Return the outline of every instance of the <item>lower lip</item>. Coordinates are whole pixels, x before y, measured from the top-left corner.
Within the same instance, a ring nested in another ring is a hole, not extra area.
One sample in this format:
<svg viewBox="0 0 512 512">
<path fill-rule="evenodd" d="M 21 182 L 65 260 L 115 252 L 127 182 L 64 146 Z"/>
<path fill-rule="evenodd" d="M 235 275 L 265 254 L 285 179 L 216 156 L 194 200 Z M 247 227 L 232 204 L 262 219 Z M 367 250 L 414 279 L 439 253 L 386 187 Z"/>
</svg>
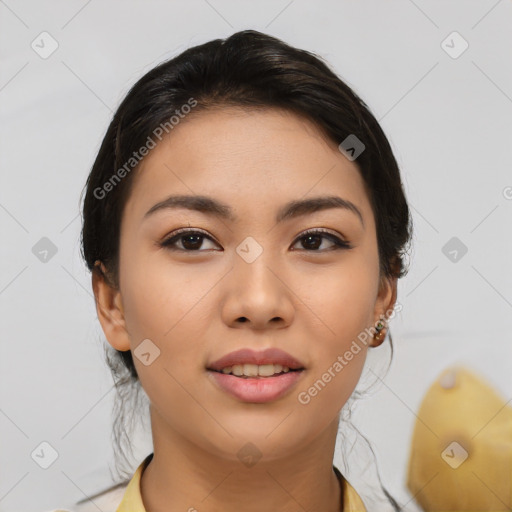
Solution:
<svg viewBox="0 0 512 512">
<path fill-rule="evenodd" d="M 305 370 L 292 371 L 271 377 L 249 378 L 244 378 L 222 373 L 216 371 L 208 370 L 208 372 L 222 390 L 230 394 L 236 398 L 245 402 L 258 403 L 263 403 L 276 400 L 285 395 L 298 381 Z"/>
</svg>

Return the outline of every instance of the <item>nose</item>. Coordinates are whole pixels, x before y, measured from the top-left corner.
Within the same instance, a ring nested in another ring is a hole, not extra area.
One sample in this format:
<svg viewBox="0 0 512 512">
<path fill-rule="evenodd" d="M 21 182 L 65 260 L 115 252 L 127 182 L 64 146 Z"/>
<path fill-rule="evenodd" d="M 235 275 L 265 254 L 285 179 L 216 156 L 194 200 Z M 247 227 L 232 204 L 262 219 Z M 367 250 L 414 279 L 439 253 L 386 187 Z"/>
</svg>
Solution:
<svg viewBox="0 0 512 512">
<path fill-rule="evenodd" d="M 249 263 L 236 254 L 233 267 L 225 281 L 225 291 L 221 308 L 222 320 L 230 327 L 260 330 L 284 328 L 291 324 L 295 313 L 293 283 L 287 282 L 292 279 L 270 257 L 270 251 L 264 251 L 256 260 Z"/>
</svg>

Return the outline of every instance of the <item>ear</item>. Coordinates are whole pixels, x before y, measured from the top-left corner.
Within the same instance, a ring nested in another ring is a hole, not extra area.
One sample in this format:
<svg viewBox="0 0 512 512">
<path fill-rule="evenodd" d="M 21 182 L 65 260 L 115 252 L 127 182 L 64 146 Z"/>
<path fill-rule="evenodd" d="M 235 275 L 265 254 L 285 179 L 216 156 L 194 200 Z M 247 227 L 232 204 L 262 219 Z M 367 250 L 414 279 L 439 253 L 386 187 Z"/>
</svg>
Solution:
<svg viewBox="0 0 512 512">
<path fill-rule="evenodd" d="M 379 289 L 374 310 L 374 321 L 373 326 L 375 326 L 380 319 L 385 323 L 385 330 L 387 330 L 387 320 L 393 310 L 397 297 L 397 277 L 390 277 L 382 276 L 380 280 Z M 375 347 L 380 345 L 383 341 L 378 341 L 373 338 L 370 346 Z"/>
<path fill-rule="evenodd" d="M 94 293 L 96 305 L 97 315 L 107 340 L 111 346 L 120 351 L 125 351 L 130 350 L 130 342 L 124 318 L 124 311 L 122 303 L 120 291 L 112 286 L 108 281 L 108 274 L 103 263 L 97 260 L 92 275 L 92 286 Z"/>
</svg>

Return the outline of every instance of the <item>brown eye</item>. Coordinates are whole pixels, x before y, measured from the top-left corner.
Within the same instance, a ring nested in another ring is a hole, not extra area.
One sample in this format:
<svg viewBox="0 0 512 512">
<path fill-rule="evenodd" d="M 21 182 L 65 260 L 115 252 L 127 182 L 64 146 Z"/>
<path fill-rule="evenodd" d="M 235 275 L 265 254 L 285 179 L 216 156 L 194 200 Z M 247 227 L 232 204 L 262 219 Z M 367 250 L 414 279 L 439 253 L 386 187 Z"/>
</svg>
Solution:
<svg viewBox="0 0 512 512">
<path fill-rule="evenodd" d="M 196 230 L 183 229 L 178 231 L 170 237 L 161 242 L 160 246 L 170 250 L 190 252 L 203 252 L 198 250 L 200 250 L 204 239 L 207 239 L 213 242 L 212 238 L 205 234 L 204 232 Z M 177 242 L 181 242 L 181 247 L 176 246 Z"/>
<path fill-rule="evenodd" d="M 203 244 L 206 239 L 217 245 L 212 238 L 202 231 L 183 228 L 175 232 L 169 237 L 159 244 L 160 246 L 172 251 L 195 252 L 202 252 L 209 249 L 204 249 Z M 301 241 L 302 249 L 309 252 L 322 252 L 340 249 L 350 249 L 351 245 L 330 232 L 322 230 L 311 230 L 302 234 L 296 240 L 295 244 Z M 325 240 L 329 240 L 332 244 L 326 248 L 321 248 Z"/>
<path fill-rule="evenodd" d="M 330 232 L 322 230 L 311 230 L 302 234 L 297 239 L 297 241 L 302 241 L 302 246 L 306 251 L 323 252 L 327 250 L 347 249 L 351 248 L 350 244 Z M 322 244 L 322 239 L 327 239 L 331 241 L 332 245 L 328 248 L 319 250 L 319 248 Z"/>
</svg>

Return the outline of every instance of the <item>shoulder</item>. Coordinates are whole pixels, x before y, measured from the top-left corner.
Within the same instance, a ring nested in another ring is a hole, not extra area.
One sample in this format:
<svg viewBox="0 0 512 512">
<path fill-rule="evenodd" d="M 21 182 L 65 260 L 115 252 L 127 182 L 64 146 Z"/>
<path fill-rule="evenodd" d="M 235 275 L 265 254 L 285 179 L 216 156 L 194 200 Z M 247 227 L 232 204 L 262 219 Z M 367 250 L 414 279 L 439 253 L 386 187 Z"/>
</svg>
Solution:
<svg viewBox="0 0 512 512">
<path fill-rule="evenodd" d="M 355 489 L 349 482 L 341 473 L 337 467 L 333 465 L 334 472 L 335 472 L 341 485 L 342 492 L 343 508 L 343 512 L 367 512 L 367 510 L 362 499 Z"/>
<path fill-rule="evenodd" d="M 58 508 L 46 512 L 97 512 L 100 510 L 103 512 L 116 512 L 117 508 L 122 500 L 127 484 L 123 484 L 107 490 L 98 495 L 93 496 L 87 499 L 82 500 L 76 504 L 66 505 L 65 508 Z"/>
</svg>

